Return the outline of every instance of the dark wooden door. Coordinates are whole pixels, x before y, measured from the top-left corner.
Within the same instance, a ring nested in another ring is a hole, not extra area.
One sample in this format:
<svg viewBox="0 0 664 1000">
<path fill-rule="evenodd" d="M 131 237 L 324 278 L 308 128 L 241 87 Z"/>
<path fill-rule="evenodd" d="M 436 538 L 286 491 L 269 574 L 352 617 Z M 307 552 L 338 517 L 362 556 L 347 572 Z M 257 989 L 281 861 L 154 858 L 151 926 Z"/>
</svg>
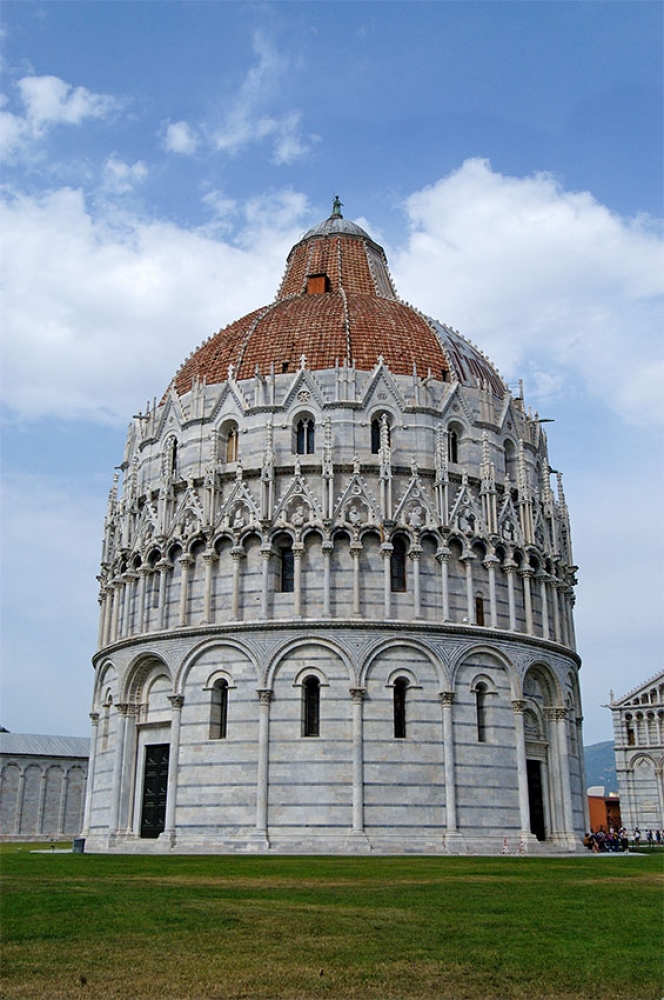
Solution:
<svg viewBox="0 0 664 1000">
<path fill-rule="evenodd" d="M 527 769 L 530 815 L 530 823 L 531 831 L 540 842 L 546 840 L 541 762 L 537 760 L 527 759 Z"/>
<path fill-rule="evenodd" d="M 142 811 L 140 832 L 142 838 L 156 838 L 163 832 L 165 824 L 166 801 L 170 744 L 146 745 Z"/>
</svg>

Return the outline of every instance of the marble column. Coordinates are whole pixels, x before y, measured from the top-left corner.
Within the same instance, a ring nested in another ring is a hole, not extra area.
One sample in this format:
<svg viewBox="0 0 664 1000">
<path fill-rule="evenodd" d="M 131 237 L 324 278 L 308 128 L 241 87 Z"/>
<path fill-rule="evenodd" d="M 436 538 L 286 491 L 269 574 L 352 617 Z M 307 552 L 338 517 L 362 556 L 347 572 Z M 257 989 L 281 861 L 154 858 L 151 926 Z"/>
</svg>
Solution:
<svg viewBox="0 0 664 1000">
<path fill-rule="evenodd" d="M 108 826 L 110 838 L 115 838 L 119 830 L 121 798 L 122 794 L 125 734 L 128 709 L 127 703 L 118 703 L 116 707 L 117 711 L 117 721 L 112 786 L 110 817 Z"/>
<path fill-rule="evenodd" d="M 451 554 L 450 550 L 446 546 L 437 553 L 436 558 L 440 561 L 441 573 L 442 601 L 442 617 L 444 622 L 450 621 L 449 583 L 449 561 Z"/>
<path fill-rule="evenodd" d="M 420 560 L 422 549 L 419 545 L 414 544 L 410 546 L 409 557 L 412 563 L 413 571 L 413 587 L 414 615 L 415 619 L 422 619 L 420 576 Z"/>
<path fill-rule="evenodd" d="M 334 546 L 332 541 L 326 539 L 322 544 L 323 566 L 323 607 L 322 618 L 331 618 L 331 608 L 330 599 L 331 593 L 330 568 L 331 558 Z"/>
<path fill-rule="evenodd" d="M 164 832 L 159 836 L 169 842 L 170 846 L 174 846 L 176 839 L 175 819 L 179 769 L 179 758 L 181 723 L 181 716 L 184 699 L 183 695 L 173 695 L 168 699 L 172 707 L 168 774 Z"/>
<path fill-rule="evenodd" d="M 510 559 L 506 559 L 503 565 L 503 569 L 507 577 L 508 589 L 509 625 L 509 631 L 516 631 L 516 613 L 514 587 L 514 573 L 517 568 L 516 563 Z"/>
<path fill-rule="evenodd" d="M 524 715 L 526 704 L 525 700 L 515 699 L 512 704 L 514 714 L 516 749 L 518 792 L 521 832 L 521 836 L 530 836 L 530 814 L 527 771 L 524 726 Z"/>
<path fill-rule="evenodd" d="M 98 712 L 92 712 L 90 715 L 91 726 L 90 751 L 86 784 L 86 790 L 83 823 L 81 836 L 86 837 L 89 835 L 89 831 L 94 790 L 95 773 L 95 769 L 100 716 Z"/>
<path fill-rule="evenodd" d="M 170 561 L 166 559 L 162 559 L 157 563 L 155 568 L 159 570 L 160 574 L 159 585 L 159 629 L 162 630 L 167 627 L 168 610 L 167 605 L 167 590 L 168 572 L 173 569 Z"/>
<path fill-rule="evenodd" d="M 261 580 L 261 620 L 267 620 L 269 616 L 269 587 L 270 561 L 274 553 L 273 547 L 269 544 L 263 544 L 261 547 L 262 567 Z"/>
<path fill-rule="evenodd" d="M 542 572 L 538 576 L 540 587 L 542 614 L 542 634 L 544 639 L 548 640 L 550 637 L 550 633 L 548 607 L 548 577 L 546 573 Z"/>
<path fill-rule="evenodd" d="M 205 569 L 204 582 L 203 609 L 202 624 L 208 624 L 213 621 L 212 606 L 212 588 L 214 567 L 219 558 L 214 548 L 207 548 L 203 553 L 203 557 Z"/>
<path fill-rule="evenodd" d="M 233 546 L 230 551 L 233 562 L 232 593 L 231 604 L 231 619 L 234 621 L 240 621 L 240 580 L 241 560 L 245 557 L 244 549 L 240 546 Z"/>
<path fill-rule="evenodd" d="M 351 688 L 350 692 L 352 700 L 352 727 L 353 741 L 352 774 L 353 786 L 352 829 L 354 834 L 364 834 L 364 783 L 363 760 L 363 702 L 366 692 L 365 688 Z"/>
<path fill-rule="evenodd" d="M 468 624 L 475 624 L 475 613 L 473 588 L 472 562 L 475 557 L 469 553 L 461 557 L 461 561 L 465 563 L 466 587 L 467 615 Z"/>
<path fill-rule="evenodd" d="M 137 627 L 133 630 L 141 635 L 147 631 L 147 601 L 148 579 L 152 574 L 151 568 L 143 563 L 140 568 L 139 572 L 140 576 L 139 583 L 138 606 L 138 620 Z"/>
<path fill-rule="evenodd" d="M 390 543 L 383 543 L 380 550 L 383 561 L 383 582 L 384 602 L 383 615 L 385 620 L 391 619 L 391 558 L 393 551 L 393 545 Z"/>
<path fill-rule="evenodd" d="M 533 635 L 533 626 L 532 599 L 530 583 L 533 573 L 531 567 L 523 567 L 519 572 L 523 582 L 524 602 L 524 606 L 526 626 L 526 631 L 529 635 Z"/>
<path fill-rule="evenodd" d="M 301 542 L 294 542 L 292 547 L 293 551 L 294 575 L 294 607 L 293 611 L 294 617 L 298 619 L 302 618 L 302 558 L 304 551 L 304 544 Z"/>
<path fill-rule="evenodd" d="M 496 592 L 496 581 L 495 574 L 496 568 L 499 564 L 497 557 L 489 555 L 483 562 L 483 566 L 488 571 L 489 593 L 490 619 L 490 625 L 493 629 L 498 627 Z"/>
<path fill-rule="evenodd" d="M 191 566 L 195 564 L 192 556 L 188 554 L 183 554 L 178 560 L 181 567 L 180 592 L 179 603 L 179 627 L 186 626 L 188 622 L 189 572 Z"/>
<path fill-rule="evenodd" d="M 557 706 L 555 710 L 555 723 L 557 739 L 560 775 L 559 774 L 561 789 L 563 809 L 564 832 L 567 839 L 573 841 L 574 837 L 569 760 L 567 725 L 568 712 L 567 708 Z"/>
<path fill-rule="evenodd" d="M 455 768 L 454 735 L 452 708 L 455 693 L 451 691 L 440 692 L 440 700 L 442 708 L 443 724 L 444 758 L 445 789 L 446 803 L 446 829 L 448 834 L 457 835 L 456 779 Z"/>
<path fill-rule="evenodd" d="M 362 550 L 362 544 L 358 541 L 354 541 L 350 543 L 349 549 L 353 562 L 353 603 L 352 616 L 356 618 L 361 617 L 360 584 L 360 557 Z"/>
<path fill-rule="evenodd" d="M 257 774 L 256 821 L 256 834 L 267 842 L 268 836 L 268 792 L 269 770 L 269 716 L 272 693 L 271 689 L 259 689 L 257 693 L 259 700 L 259 720 Z"/>
</svg>

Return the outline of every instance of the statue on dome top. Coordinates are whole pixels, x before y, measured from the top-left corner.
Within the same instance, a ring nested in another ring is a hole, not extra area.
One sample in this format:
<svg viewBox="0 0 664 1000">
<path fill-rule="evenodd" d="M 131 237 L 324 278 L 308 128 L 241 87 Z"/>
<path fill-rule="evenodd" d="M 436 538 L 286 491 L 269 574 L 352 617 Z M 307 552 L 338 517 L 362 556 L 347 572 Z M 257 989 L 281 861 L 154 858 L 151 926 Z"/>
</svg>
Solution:
<svg viewBox="0 0 664 1000">
<path fill-rule="evenodd" d="M 343 218 L 341 211 L 342 205 L 343 204 L 340 200 L 338 194 L 334 197 L 332 212 L 330 218 Z"/>
</svg>

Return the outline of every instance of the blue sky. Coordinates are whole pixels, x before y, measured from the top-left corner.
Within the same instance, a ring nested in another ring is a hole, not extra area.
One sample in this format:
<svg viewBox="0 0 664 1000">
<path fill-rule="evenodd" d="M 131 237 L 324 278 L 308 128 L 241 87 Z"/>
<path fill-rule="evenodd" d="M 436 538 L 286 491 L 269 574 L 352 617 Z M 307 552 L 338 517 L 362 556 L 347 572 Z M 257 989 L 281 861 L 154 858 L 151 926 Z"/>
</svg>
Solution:
<svg viewBox="0 0 664 1000">
<path fill-rule="evenodd" d="M 183 358 L 214 330 L 274 297 L 288 250 L 302 231 L 328 215 L 333 194 L 340 193 L 346 216 L 360 222 L 384 244 L 401 297 L 457 328 L 484 349 L 510 382 L 525 381 L 526 402 L 548 418 L 552 464 L 564 473 L 579 572 L 577 627 L 582 667 L 586 743 L 611 738 L 608 692 L 623 693 L 661 667 L 663 542 L 661 524 L 664 255 L 662 189 L 662 4 L 646 2 L 382 2 L 378 3 L 10 2 L 3 4 L 0 206 L 4 256 L 2 399 L 3 673 L 2 724 L 14 731 L 87 735 L 96 629 L 97 566 L 107 493 L 131 415 L 161 393 Z"/>
</svg>

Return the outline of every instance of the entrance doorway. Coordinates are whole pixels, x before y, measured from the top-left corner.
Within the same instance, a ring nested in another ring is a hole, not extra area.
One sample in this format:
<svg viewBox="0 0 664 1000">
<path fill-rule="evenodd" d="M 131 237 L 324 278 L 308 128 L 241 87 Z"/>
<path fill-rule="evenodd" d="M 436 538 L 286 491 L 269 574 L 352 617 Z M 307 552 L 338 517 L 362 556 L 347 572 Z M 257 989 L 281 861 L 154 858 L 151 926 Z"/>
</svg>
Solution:
<svg viewBox="0 0 664 1000">
<path fill-rule="evenodd" d="M 142 810 L 140 834 L 141 838 L 156 838 L 164 831 L 165 823 L 166 801 L 170 743 L 146 745 Z"/>
<path fill-rule="evenodd" d="M 540 760 L 527 759 L 527 771 L 531 834 L 535 835 L 538 841 L 544 841 L 546 837 L 544 809 L 542 775 L 541 764 Z"/>
</svg>

